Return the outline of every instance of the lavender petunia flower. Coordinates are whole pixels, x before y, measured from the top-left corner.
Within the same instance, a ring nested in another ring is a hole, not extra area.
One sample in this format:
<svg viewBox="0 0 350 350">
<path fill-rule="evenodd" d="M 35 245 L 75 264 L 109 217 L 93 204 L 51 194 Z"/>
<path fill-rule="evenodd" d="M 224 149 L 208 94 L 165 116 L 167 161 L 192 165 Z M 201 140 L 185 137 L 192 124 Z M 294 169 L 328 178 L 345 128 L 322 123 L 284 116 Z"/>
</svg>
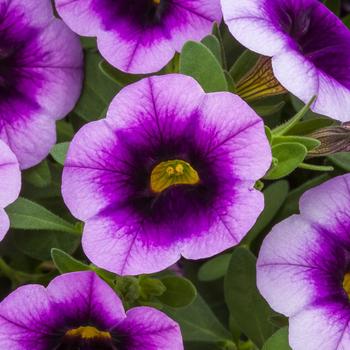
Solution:
<svg viewBox="0 0 350 350">
<path fill-rule="evenodd" d="M 350 174 L 333 179 L 306 192 L 300 200 L 300 215 L 294 215 L 275 226 L 265 240 L 260 252 L 257 265 L 257 283 L 262 294 L 274 309 L 290 318 L 290 329 L 289 340 L 293 350 L 337 350 L 350 348 L 350 218 L 349 214 L 350 202 Z"/>
<path fill-rule="evenodd" d="M 4 210 L 5 207 L 10 204 L 16 200 L 19 194 L 21 186 L 21 175 L 17 159 L 13 153 L 5 143 L 0 140 L 0 241 L 3 239 L 9 228 L 9 219 L 7 215 Z"/>
<path fill-rule="evenodd" d="M 73 107 L 79 96 L 82 83 L 82 52 L 78 38 L 68 28 L 63 22 L 54 17 L 50 0 L 0 0 L 0 138 L 8 144 L 17 157 L 22 169 L 30 167 L 40 162 L 49 152 L 55 141 L 55 120 L 64 117 Z"/>
<path fill-rule="evenodd" d="M 350 32 L 340 20 L 318 0 L 221 0 L 224 19 L 235 38 L 248 48 L 263 55 L 271 57 L 274 74 L 279 81 L 284 87 L 306 103 L 314 96 L 319 96 L 313 107 L 314 111 L 342 121 L 350 120 L 350 46 Z"/>
<path fill-rule="evenodd" d="M 176 74 L 144 79 L 123 89 L 112 102 L 105 120 L 90 123 L 82 128 L 73 139 L 67 157 L 63 174 L 63 197 L 74 216 L 85 222 L 83 241 L 83 248 L 89 259 L 97 265 L 120 274 L 135 274 L 156 272 L 172 265 L 182 256 L 191 259 L 209 257 L 237 244 L 253 225 L 263 208 L 263 195 L 253 188 L 256 181 L 264 175 L 271 163 L 271 153 L 261 118 L 238 96 L 226 92 L 206 94 L 195 80 L 183 75 Z"/>
<path fill-rule="evenodd" d="M 108 61 L 117 68 L 130 73 L 150 73 L 160 70 L 169 62 L 176 52 L 181 50 L 184 43 L 189 40 L 201 40 L 205 35 L 210 34 L 214 21 L 220 22 L 222 15 L 220 5 L 220 0 L 56 0 L 57 10 L 66 23 L 77 33 L 84 36 L 96 36 L 99 50 Z"/>
<path fill-rule="evenodd" d="M 150 307 L 136 307 L 125 312 L 121 301 L 112 289 L 94 273 L 85 271 L 65 274 L 56 278 L 45 288 L 40 285 L 27 285 L 19 288 L 2 301 L 0 305 L 0 348 L 11 350 L 70 350 L 74 349 L 89 350 L 183 350 L 181 334 L 178 324 L 163 313 Z"/>
</svg>

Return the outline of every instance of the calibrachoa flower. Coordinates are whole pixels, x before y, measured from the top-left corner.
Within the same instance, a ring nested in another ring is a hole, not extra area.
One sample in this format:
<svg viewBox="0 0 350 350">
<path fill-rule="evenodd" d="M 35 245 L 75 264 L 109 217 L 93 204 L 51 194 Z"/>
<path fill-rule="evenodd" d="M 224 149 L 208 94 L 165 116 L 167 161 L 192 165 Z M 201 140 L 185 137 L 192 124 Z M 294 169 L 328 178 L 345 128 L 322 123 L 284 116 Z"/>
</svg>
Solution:
<svg viewBox="0 0 350 350">
<path fill-rule="evenodd" d="M 349 211 L 350 205 L 350 174 L 333 179 L 305 193 L 300 200 L 300 215 L 294 215 L 275 226 L 264 242 L 259 255 L 257 281 L 260 291 L 274 309 L 290 318 L 290 344 L 294 350 L 337 350 L 350 348 L 350 219 Z"/>
<path fill-rule="evenodd" d="M 84 252 L 95 264 L 120 274 L 135 274 L 159 271 L 173 264 L 182 256 L 191 259 L 209 257 L 237 244 L 252 226 L 263 208 L 263 195 L 254 189 L 255 182 L 265 174 L 271 164 L 271 154 L 261 118 L 238 96 L 226 92 L 205 94 L 195 79 L 177 74 L 144 79 L 123 89 L 112 102 L 105 120 L 90 123 L 82 128 L 73 139 L 67 157 L 63 174 L 63 197 L 74 216 L 85 222 L 83 241 Z"/>
<path fill-rule="evenodd" d="M 2 301 L 0 305 L 0 348 L 11 350 L 142 350 L 183 350 L 181 334 L 178 324 L 163 313 L 150 307 L 135 307 L 125 312 L 121 301 L 114 291 L 93 272 L 75 272 L 62 275 L 56 278 L 45 288 L 40 285 L 27 285 L 19 288 Z"/>
<path fill-rule="evenodd" d="M 16 200 L 19 194 L 21 186 L 21 175 L 17 159 L 13 153 L 9 148 L 4 142 L 0 140 L 0 239 L 1 241 L 9 228 L 9 219 L 4 209 L 8 205 Z"/>
<path fill-rule="evenodd" d="M 82 52 L 78 39 L 61 20 L 55 19 L 50 0 L 0 0 L 0 138 L 8 144 L 19 160 L 21 168 L 27 168 L 40 162 L 49 152 L 55 141 L 55 120 L 63 117 L 72 109 L 80 94 L 82 79 Z"/>
<path fill-rule="evenodd" d="M 169 62 L 176 52 L 181 50 L 184 43 L 189 40 L 201 40 L 205 35 L 210 34 L 214 21 L 220 22 L 222 17 L 220 5 L 220 0 L 56 0 L 57 10 L 64 20 L 74 31 L 83 36 L 96 36 L 99 50 L 106 59 L 117 68 L 130 73 L 150 73 L 160 70 Z"/>
<path fill-rule="evenodd" d="M 248 48 L 263 55 L 272 57 L 272 65 L 275 76 L 284 87 L 306 103 L 314 96 L 319 96 L 313 107 L 313 111 L 344 121 L 350 120 L 350 116 L 348 112 L 350 108 L 350 33 L 341 20 L 337 17 L 318 0 L 221 0 L 224 19 L 235 38 Z"/>
</svg>

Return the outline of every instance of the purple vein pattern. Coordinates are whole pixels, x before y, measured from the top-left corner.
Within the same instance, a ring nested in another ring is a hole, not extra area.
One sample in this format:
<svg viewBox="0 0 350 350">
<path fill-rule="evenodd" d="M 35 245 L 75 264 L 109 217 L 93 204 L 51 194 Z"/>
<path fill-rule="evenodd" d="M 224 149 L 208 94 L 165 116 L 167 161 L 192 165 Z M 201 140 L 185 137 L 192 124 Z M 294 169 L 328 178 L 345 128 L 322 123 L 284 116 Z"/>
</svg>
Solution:
<svg viewBox="0 0 350 350">
<path fill-rule="evenodd" d="M 69 26 L 77 33 L 84 36 L 96 36 L 99 50 L 109 63 L 121 70 L 132 73 L 150 73 L 160 70 L 169 62 L 176 52 L 181 50 L 184 43 L 189 40 L 201 40 L 205 35 L 210 34 L 214 21 L 220 22 L 222 17 L 219 0 L 56 0 L 57 9 L 60 15 Z"/>
<path fill-rule="evenodd" d="M 17 157 L 22 169 L 28 168 L 38 163 L 47 156 L 56 139 L 55 132 L 55 121 L 65 116 L 74 106 L 79 96 L 82 83 L 82 66 L 83 62 L 82 53 L 78 37 L 61 21 L 54 17 L 50 0 L 0 0 L 0 138 L 8 144 Z"/>
<path fill-rule="evenodd" d="M 350 218 L 349 210 L 350 204 L 350 174 L 337 177 L 321 185 L 306 192 L 300 200 L 300 215 L 294 215 L 275 226 L 265 240 L 260 251 L 257 266 L 257 283 L 262 294 L 274 309 L 290 318 L 289 338 L 292 350 L 338 350 L 350 348 Z"/>
<path fill-rule="evenodd" d="M 198 259 L 212 256 L 237 244 L 253 225 L 264 206 L 263 194 L 254 189 L 255 182 L 265 174 L 271 164 L 271 152 L 264 130 L 262 119 L 238 96 L 225 92 L 206 94 L 194 79 L 180 74 L 147 78 L 125 88 L 117 95 L 110 105 L 106 119 L 91 123 L 83 127 L 72 141 L 65 164 L 62 189 L 65 202 L 75 217 L 85 222 L 83 238 L 83 248 L 89 259 L 99 266 L 119 274 L 129 275 L 159 271 L 173 264 L 182 256 L 191 259 Z M 190 164 L 198 173 L 200 180 L 197 184 L 171 186 L 160 193 L 155 193 L 150 187 L 151 172 L 159 163 L 175 159 L 180 159 Z"/>
<path fill-rule="evenodd" d="M 225 21 L 234 37 L 248 48 L 263 55 L 272 57 L 272 65 L 275 76 L 285 88 L 306 103 L 316 94 L 317 99 L 313 107 L 314 111 L 342 121 L 350 121 L 350 97 L 350 32 L 340 19 L 336 16 L 318 0 L 221 0 L 222 7 Z"/>
</svg>

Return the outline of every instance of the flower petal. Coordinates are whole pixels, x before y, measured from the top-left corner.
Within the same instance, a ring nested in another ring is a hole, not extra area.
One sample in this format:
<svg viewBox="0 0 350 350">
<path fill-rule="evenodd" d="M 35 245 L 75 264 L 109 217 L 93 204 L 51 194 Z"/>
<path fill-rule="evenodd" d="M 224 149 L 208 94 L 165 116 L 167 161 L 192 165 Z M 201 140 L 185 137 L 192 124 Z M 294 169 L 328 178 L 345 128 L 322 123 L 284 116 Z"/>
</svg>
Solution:
<svg viewBox="0 0 350 350">
<path fill-rule="evenodd" d="M 122 344 L 129 350 L 138 350 L 142 348 L 144 350 L 165 349 L 170 350 L 184 350 L 180 329 L 177 323 L 172 320 L 162 312 L 148 307 L 137 307 L 127 311 L 127 317 L 121 325 L 117 327 L 117 332 L 122 332 L 125 337 Z"/>
<path fill-rule="evenodd" d="M 341 288 L 342 274 L 347 262 L 346 254 L 342 248 L 316 230 L 311 224 L 299 215 L 294 215 L 275 226 L 265 240 L 261 248 L 257 264 L 257 283 L 261 293 L 275 310 L 289 316 L 295 315 L 305 307 L 324 298 L 332 296 L 336 293 L 341 301 L 344 297 Z M 333 272 L 335 269 L 339 275 L 339 281 Z"/>
<path fill-rule="evenodd" d="M 344 350 L 350 348 L 350 310 L 349 305 L 336 301 L 332 302 L 316 305 L 298 314 L 290 319 L 289 335 L 289 339 L 291 346 L 294 350 L 317 350 L 321 349 L 334 350 Z"/>
<path fill-rule="evenodd" d="M 94 325 L 100 327 L 100 330 L 109 330 L 124 319 L 126 317 L 122 302 L 110 286 L 99 278 L 94 272 L 88 271 L 64 274 L 51 281 L 47 289 L 47 293 L 53 308 L 60 310 L 60 317 L 64 318 L 63 322 L 67 324 L 72 320 L 79 326 L 85 325 L 88 319 Z M 81 324 L 78 323 L 81 319 Z"/>
</svg>

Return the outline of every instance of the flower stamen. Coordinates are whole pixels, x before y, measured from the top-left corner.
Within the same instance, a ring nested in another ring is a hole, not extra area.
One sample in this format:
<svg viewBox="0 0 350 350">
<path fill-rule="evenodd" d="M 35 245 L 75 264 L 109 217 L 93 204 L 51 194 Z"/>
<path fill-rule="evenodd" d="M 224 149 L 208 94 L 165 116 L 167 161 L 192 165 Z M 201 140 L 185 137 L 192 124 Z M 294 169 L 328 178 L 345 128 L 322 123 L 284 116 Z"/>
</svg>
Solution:
<svg viewBox="0 0 350 350">
<path fill-rule="evenodd" d="M 160 5 L 161 0 L 153 0 L 153 3 L 156 5 Z"/>
<path fill-rule="evenodd" d="M 77 337 L 78 337 L 82 339 L 93 339 L 97 338 L 108 339 L 108 340 L 112 339 L 112 338 L 109 332 L 104 331 L 100 331 L 94 327 L 90 326 L 84 326 L 74 329 L 72 329 L 66 332 L 66 336 Z"/>
<path fill-rule="evenodd" d="M 159 193 L 162 192 L 171 186 L 178 185 L 195 185 L 199 183 L 200 179 L 198 174 L 196 170 L 192 168 L 190 164 L 182 160 L 171 160 L 169 161 L 161 162 L 154 168 L 151 174 L 150 182 L 150 186 L 153 192 Z"/>
<path fill-rule="evenodd" d="M 348 295 L 348 296 L 350 300 L 350 272 L 349 272 L 345 274 L 342 285 L 343 285 L 343 288 L 347 295 Z"/>
</svg>

